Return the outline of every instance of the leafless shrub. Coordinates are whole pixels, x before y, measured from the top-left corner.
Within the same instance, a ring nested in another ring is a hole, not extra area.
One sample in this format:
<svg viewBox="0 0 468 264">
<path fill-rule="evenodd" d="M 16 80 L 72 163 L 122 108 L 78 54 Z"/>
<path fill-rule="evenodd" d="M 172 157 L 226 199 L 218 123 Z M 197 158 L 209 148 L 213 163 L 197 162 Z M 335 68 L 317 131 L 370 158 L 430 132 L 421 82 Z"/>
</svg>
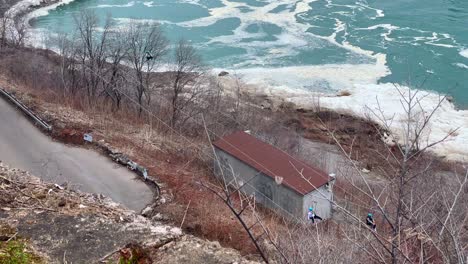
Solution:
<svg viewBox="0 0 468 264">
<path fill-rule="evenodd" d="M 402 102 L 407 118 L 405 122 L 404 137 L 396 147 L 388 146 L 384 152 L 375 152 L 381 159 L 380 168 L 373 169 L 381 173 L 382 183 L 372 181 L 352 158 L 351 153 L 346 150 L 331 130 L 329 134 L 347 157 L 350 165 L 354 169 L 353 178 L 346 174 L 341 176 L 351 187 L 355 196 L 361 197 L 364 206 L 368 204 L 367 210 L 378 215 L 379 230 L 377 234 L 368 228 L 361 229 L 361 225 L 350 224 L 345 235 L 375 261 L 385 263 L 420 262 L 466 263 L 466 252 L 461 245 L 466 241 L 466 232 L 461 231 L 466 227 L 466 206 L 461 205 L 460 201 L 468 196 L 461 191 L 466 188 L 467 176 L 466 172 L 463 176 L 455 175 L 450 184 L 432 184 L 435 179 L 446 181 L 449 177 L 434 174 L 436 162 L 434 157 L 427 155 L 426 151 L 435 145 L 449 139 L 450 133 L 439 140 L 431 143 L 426 143 L 425 139 L 432 115 L 439 109 L 444 99 L 442 96 L 439 102 L 431 111 L 425 111 L 420 104 L 421 96 L 418 91 L 408 91 L 404 92 L 402 88 L 396 87 L 400 93 Z M 378 129 L 383 135 L 384 131 L 390 131 L 391 120 L 385 118 L 382 109 L 370 110 L 376 117 L 382 121 L 383 129 Z M 353 210 L 337 204 L 341 211 L 356 221 L 361 222 L 366 212 Z M 452 212 L 465 212 L 460 215 Z M 453 223 L 447 227 L 448 222 Z M 446 231 L 447 235 L 443 236 Z"/>
</svg>

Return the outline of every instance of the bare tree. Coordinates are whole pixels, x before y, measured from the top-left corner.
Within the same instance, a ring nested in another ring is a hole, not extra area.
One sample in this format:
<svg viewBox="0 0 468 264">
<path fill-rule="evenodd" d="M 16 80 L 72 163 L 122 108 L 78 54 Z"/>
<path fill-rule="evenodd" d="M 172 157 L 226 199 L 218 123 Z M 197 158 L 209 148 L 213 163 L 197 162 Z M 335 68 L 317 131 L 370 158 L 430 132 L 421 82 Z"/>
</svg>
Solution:
<svg viewBox="0 0 468 264">
<path fill-rule="evenodd" d="M 184 112 L 186 115 L 185 120 L 193 116 L 193 113 L 189 115 L 185 108 L 196 103 L 202 104 L 197 101 L 203 93 L 207 91 L 207 87 L 203 87 L 203 81 L 206 74 L 206 67 L 204 66 L 200 57 L 197 53 L 193 46 L 184 40 L 180 40 L 176 47 L 173 65 L 174 69 L 170 72 L 172 85 L 171 86 L 172 89 L 170 97 L 171 101 L 171 117 L 170 122 L 172 127 L 175 127 Z"/>
<path fill-rule="evenodd" d="M 79 89 L 81 85 L 79 76 L 80 74 L 78 62 L 78 49 L 77 44 L 74 40 L 70 35 L 64 32 L 59 32 L 58 34 L 50 39 L 51 45 L 56 47 L 60 55 L 60 75 L 62 87 L 62 91 L 61 92 L 64 99 L 69 95 L 74 96 Z"/>
<path fill-rule="evenodd" d="M 113 106 L 117 111 L 120 107 L 122 98 L 122 92 L 120 91 L 126 83 L 124 80 L 124 75 L 125 69 L 121 64 L 124 60 L 128 53 L 129 48 L 126 42 L 126 36 L 125 32 L 119 31 L 113 31 L 110 36 L 110 43 L 106 52 L 107 56 L 108 66 L 104 76 L 106 77 L 102 93 L 106 95 L 106 98 L 110 98 L 113 102 Z"/>
<path fill-rule="evenodd" d="M 134 77 L 136 81 L 135 94 L 137 100 L 140 105 L 138 111 L 141 116 L 143 102 L 143 98 L 146 97 L 148 105 L 151 101 L 150 81 L 151 77 L 150 73 L 155 70 L 157 66 L 161 65 L 161 60 L 167 52 L 168 42 L 158 24 L 153 24 L 132 22 L 127 31 L 128 52 L 126 59 L 132 66 Z"/>
<path fill-rule="evenodd" d="M 76 29 L 78 34 L 77 39 L 79 43 L 77 55 L 78 55 L 77 59 L 80 63 L 82 75 L 82 79 L 84 82 L 89 102 L 95 99 L 102 84 L 101 75 L 102 77 L 106 64 L 106 50 L 108 49 L 109 41 L 108 37 L 111 31 L 111 21 L 110 16 L 107 17 L 103 29 L 98 31 L 99 24 L 99 20 L 96 14 L 91 11 L 86 10 L 80 12 L 75 18 Z"/>
<path fill-rule="evenodd" d="M 7 33 L 8 25 L 9 21 L 11 20 L 6 13 L 1 17 L 0 22 L 0 49 L 4 48 L 7 44 L 8 40 L 7 39 L 8 31 Z"/>
<path fill-rule="evenodd" d="M 9 24 L 7 21 L 7 30 L 9 31 L 8 38 L 9 38 L 12 45 L 16 48 L 18 48 L 24 46 L 26 38 L 27 32 L 27 27 L 26 22 L 21 19 L 16 20 L 12 19 Z"/>
</svg>

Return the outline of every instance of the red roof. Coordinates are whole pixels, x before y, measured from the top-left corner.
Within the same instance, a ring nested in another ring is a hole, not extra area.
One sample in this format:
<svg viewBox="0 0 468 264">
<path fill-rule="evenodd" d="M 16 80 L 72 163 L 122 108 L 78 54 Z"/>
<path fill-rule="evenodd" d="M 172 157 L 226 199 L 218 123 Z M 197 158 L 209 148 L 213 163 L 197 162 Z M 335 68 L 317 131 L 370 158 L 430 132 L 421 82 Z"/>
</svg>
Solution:
<svg viewBox="0 0 468 264">
<path fill-rule="evenodd" d="M 214 142 L 214 146 L 233 156 L 259 171 L 275 179 L 276 176 L 284 178 L 282 183 L 300 194 L 305 195 L 329 182 L 330 178 L 326 173 L 317 168 L 312 167 L 304 162 L 293 157 L 281 150 L 254 137 L 242 131 L 221 138 Z M 304 178 L 299 174 L 301 170 Z M 304 179 L 305 177 L 309 182 Z"/>
</svg>

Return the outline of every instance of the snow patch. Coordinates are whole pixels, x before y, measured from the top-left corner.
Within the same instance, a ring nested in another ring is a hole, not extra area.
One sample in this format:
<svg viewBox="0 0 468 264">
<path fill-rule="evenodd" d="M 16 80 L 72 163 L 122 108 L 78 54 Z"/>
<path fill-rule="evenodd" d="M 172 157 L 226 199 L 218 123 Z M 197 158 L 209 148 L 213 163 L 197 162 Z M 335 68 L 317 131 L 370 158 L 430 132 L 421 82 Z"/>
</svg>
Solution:
<svg viewBox="0 0 468 264">
<path fill-rule="evenodd" d="M 460 52 L 459 54 L 464 57 L 467 58 L 468 58 L 468 49 L 465 49 L 461 51 Z"/>
<path fill-rule="evenodd" d="M 468 65 L 461 63 L 454 63 L 454 65 L 460 68 L 464 69 L 468 69 Z"/>
<path fill-rule="evenodd" d="M 378 108 L 383 109 L 384 117 L 387 121 L 393 120 L 390 127 L 397 140 L 402 142 L 405 131 L 406 118 L 401 103 L 401 96 L 396 88 L 391 84 L 356 84 L 349 88 L 351 95 L 346 97 L 323 96 L 319 98 L 320 106 L 323 107 L 352 114 L 364 118 L 370 117 L 376 122 L 382 124 L 381 117 L 378 118 L 373 114 L 378 112 Z M 465 162 L 468 161 L 468 110 L 457 110 L 454 105 L 445 99 L 433 116 L 424 134 L 423 140 L 420 142 L 422 146 L 436 142 L 442 139 L 454 130 L 458 130 L 447 138 L 445 142 L 437 145 L 430 149 L 435 154 L 450 160 L 461 161 Z M 427 115 L 435 108 L 442 96 L 438 94 L 419 90 L 417 95 L 421 103 L 422 109 L 418 109 L 417 115 L 421 117 Z M 317 100 L 317 95 L 309 95 L 304 94 L 289 97 L 288 100 L 294 103 L 300 107 L 309 108 L 313 107 L 312 102 Z M 407 94 L 410 88 L 401 86 L 400 90 Z M 411 89 L 413 94 L 416 90 Z"/>
</svg>

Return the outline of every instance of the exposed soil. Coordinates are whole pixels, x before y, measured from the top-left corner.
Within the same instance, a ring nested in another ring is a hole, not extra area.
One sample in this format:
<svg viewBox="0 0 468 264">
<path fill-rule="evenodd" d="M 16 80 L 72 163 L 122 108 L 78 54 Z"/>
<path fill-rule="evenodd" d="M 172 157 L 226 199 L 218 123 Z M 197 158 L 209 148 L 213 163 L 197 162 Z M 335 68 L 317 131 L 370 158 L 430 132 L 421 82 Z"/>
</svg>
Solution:
<svg viewBox="0 0 468 264">
<path fill-rule="evenodd" d="M 84 132 L 69 128 L 65 128 L 58 131 L 53 134 L 55 139 L 66 144 L 83 145 L 84 143 L 83 139 L 84 133 Z"/>
<path fill-rule="evenodd" d="M 391 135 L 391 133 L 373 122 L 372 121 L 345 114 L 327 110 L 318 111 L 299 109 L 295 110 L 287 109 L 285 113 L 283 125 L 296 131 L 305 138 L 313 141 L 317 141 L 338 146 L 340 150 L 348 155 L 355 161 L 359 161 L 360 166 L 370 171 L 375 171 L 379 174 L 384 175 L 389 172 L 387 166 L 387 162 L 396 162 L 396 160 L 386 159 L 390 154 L 401 160 L 402 154 L 399 148 L 395 143 L 388 145 L 384 140 L 384 135 Z M 442 172 L 462 168 L 463 164 L 449 161 L 438 158 L 429 153 L 424 153 L 420 159 L 420 163 L 431 160 L 435 169 Z"/>
<path fill-rule="evenodd" d="M 363 166 L 369 170 L 378 167 L 381 162 L 380 157 L 376 157 L 375 152 L 386 153 L 388 147 L 382 140 L 382 133 L 389 132 L 384 131 L 372 122 L 351 116 L 329 111 L 318 112 L 306 111 L 304 112 L 298 112 L 297 115 L 303 130 L 303 136 L 308 139 L 313 140 L 330 143 L 335 145 L 340 144 L 346 153 L 351 153 L 352 158 L 359 161 Z M 336 141 L 331 138 L 331 132 L 336 139 Z"/>
</svg>

